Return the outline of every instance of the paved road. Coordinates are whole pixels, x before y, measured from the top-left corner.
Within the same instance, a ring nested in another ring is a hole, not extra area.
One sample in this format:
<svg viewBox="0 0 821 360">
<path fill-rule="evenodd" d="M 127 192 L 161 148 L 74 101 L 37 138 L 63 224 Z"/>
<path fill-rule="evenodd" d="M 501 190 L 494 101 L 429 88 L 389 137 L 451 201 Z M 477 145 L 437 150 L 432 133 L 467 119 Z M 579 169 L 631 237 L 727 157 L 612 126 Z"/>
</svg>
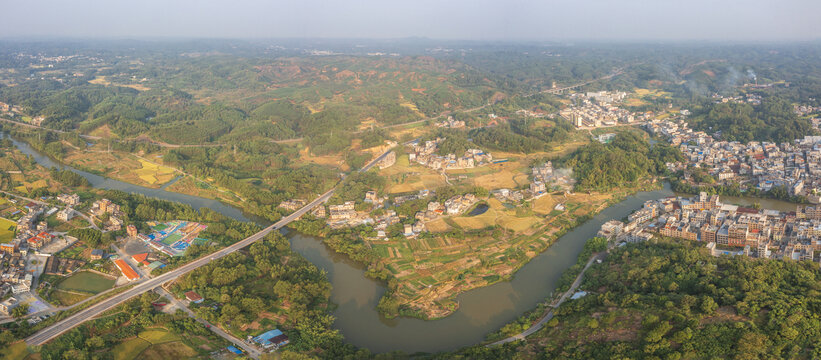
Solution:
<svg viewBox="0 0 821 360">
<path fill-rule="evenodd" d="M 391 147 L 386 151 L 378 157 L 374 159 L 358 171 L 361 172 L 366 172 L 380 161 L 386 157 L 393 149 L 395 147 Z"/>
<path fill-rule="evenodd" d="M 605 80 L 615 77 L 624 73 L 624 70 L 627 66 L 620 68 L 614 70 L 614 71 L 607 75 L 597 78 L 583 82 L 560 88 L 550 89 L 545 90 L 523 96 L 526 97 L 530 97 L 539 94 L 547 93 L 556 94 L 564 92 L 565 90 L 569 90 L 581 87 L 598 81 Z"/>
<path fill-rule="evenodd" d="M 245 355 L 257 360 L 262 354 L 259 349 L 235 337 L 218 327 L 200 318 L 182 302 L 177 299 L 163 287 L 158 287 L 157 292 L 161 295 L 169 299 L 172 303 L 185 312 L 196 321 L 206 326 L 208 329 L 232 343 L 236 346 L 241 348 L 246 351 Z"/>
<path fill-rule="evenodd" d="M 606 253 L 602 252 L 591 257 L 583 269 L 573 283 L 568 291 L 564 293 L 560 299 L 550 305 L 551 309 L 535 324 L 521 333 L 515 335 L 492 343 L 487 345 L 489 347 L 511 342 L 521 340 L 543 328 L 545 324 L 553 318 L 553 309 L 558 307 L 576 292 L 576 291 L 581 284 L 584 274 L 596 259 L 603 259 Z"/>
<path fill-rule="evenodd" d="M 306 213 L 316 206 L 328 200 L 334 192 L 333 188 L 297 211 L 283 218 L 274 224 L 247 238 L 211 254 L 202 257 L 178 268 L 156 277 L 139 283 L 130 289 L 90 306 L 63 320 L 34 334 L 26 339 L 26 343 L 33 346 L 38 346 L 43 344 L 76 326 L 140 294 L 151 290 L 167 282 L 238 250 L 243 248 L 261 239 L 271 232 L 282 228 Z"/>
</svg>

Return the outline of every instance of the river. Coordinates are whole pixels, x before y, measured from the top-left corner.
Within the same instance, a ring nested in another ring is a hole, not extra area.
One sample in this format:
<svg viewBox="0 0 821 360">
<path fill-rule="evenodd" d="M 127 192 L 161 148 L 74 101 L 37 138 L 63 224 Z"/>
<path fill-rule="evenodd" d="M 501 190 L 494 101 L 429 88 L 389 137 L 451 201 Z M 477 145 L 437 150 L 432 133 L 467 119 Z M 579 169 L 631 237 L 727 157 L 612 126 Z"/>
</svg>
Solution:
<svg viewBox="0 0 821 360">
<path fill-rule="evenodd" d="M 386 319 L 380 316 L 375 308 L 385 289 L 381 284 L 366 278 L 364 269 L 344 256 L 331 252 L 319 239 L 294 232 L 285 231 L 293 249 L 326 272 L 333 287 L 331 300 L 338 305 L 333 314 L 337 319 L 334 325 L 344 335 L 347 342 L 378 352 L 401 350 L 409 353 L 447 351 L 481 342 L 486 335 L 518 317 L 551 295 L 562 272 L 574 264 L 586 240 L 594 236 L 604 222 L 625 217 L 634 210 L 640 208 L 644 201 L 674 195 L 666 185 L 663 190 L 638 193 L 606 209 L 590 220 L 561 237 L 544 252 L 533 259 L 516 273 L 512 280 L 469 291 L 458 296 L 460 307 L 454 314 L 443 319 L 428 321 L 408 318 Z M 22 152 L 32 156 L 42 166 L 67 168 L 85 177 L 95 187 L 125 191 L 187 204 L 197 209 L 206 207 L 238 220 L 248 221 L 254 217 L 243 214 L 240 210 L 214 200 L 133 185 L 64 166 L 37 152 L 27 144 L 12 140 Z"/>
</svg>

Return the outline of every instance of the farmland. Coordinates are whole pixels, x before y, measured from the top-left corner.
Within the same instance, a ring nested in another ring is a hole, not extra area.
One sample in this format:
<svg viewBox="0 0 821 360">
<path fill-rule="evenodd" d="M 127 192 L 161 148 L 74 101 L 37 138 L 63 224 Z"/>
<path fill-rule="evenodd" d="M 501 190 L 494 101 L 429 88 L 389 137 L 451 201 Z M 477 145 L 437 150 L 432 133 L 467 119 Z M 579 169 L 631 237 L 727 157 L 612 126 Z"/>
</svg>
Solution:
<svg viewBox="0 0 821 360">
<path fill-rule="evenodd" d="M 187 358 L 197 355 L 196 351 L 182 342 L 182 338 L 175 334 L 171 333 L 164 329 L 155 328 L 143 331 L 136 337 L 126 341 L 116 346 L 112 351 L 114 359 L 127 360 L 138 359 L 154 359 Z"/>
<path fill-rule="evenodd" d="M 14 236 L 14 232 L 16 225 L 16 223 L 8 219 L 0 218 L 0 243 L 6 243 L 12 240 Z"/>
<path fill-rule="evenodd" d="M 457 294 L 471 289 L 488 285 L 507 278 L 531 259 L 548 248 L 553 241 L 576 224 L 577 220 L 598 212 L 627 191 L 611 194 L 549 194 L 518 207 L 509 207 L 492 197 L 483 200 L 489 205 L 487 212 L 474 216 L 464 215 L 445 217 L 427 223 L 429 233 L 410 239 L 374 240 L 369 243 L 380 257 L 380 261 L 398 280 L 397 289 L 390 296 L 404 309 L 401 314 L 430 319 L 444 317 L 455 311 L 459 304 L 453 300 Z M 552 207 L 559 203 L 565 204 L 566 211 L 556 211 Z"/>
<path fill-rule="evenodd" d="M 175 169 L 146 159 L 133 154 L 114 151 L 103 151 L 99 146 L 90 150 L 73 150 L 64 157 L 63 161 L 72 166 L 94 173 L 103 174 L 107 177 L 143 186 L 157 188 L 173 179 L 179 173 Z"/>
</svg>

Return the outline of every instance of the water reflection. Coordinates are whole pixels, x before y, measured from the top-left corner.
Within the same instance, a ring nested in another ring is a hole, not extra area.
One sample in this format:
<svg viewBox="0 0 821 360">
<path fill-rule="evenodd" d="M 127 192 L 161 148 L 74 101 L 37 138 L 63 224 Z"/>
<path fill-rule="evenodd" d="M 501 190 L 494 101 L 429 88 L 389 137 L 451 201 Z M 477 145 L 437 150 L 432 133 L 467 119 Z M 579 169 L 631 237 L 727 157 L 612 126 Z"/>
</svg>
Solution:
<svg viewBox="0 0 821 360">
<path fill-rule="evenodd" d="M 469 291 L 458 296 L 459 310 L 444 319 L 429 321 L 408 318 L 388 319 L 380 316 L 375 308 L 385 289 L 381 284 L 366 278 L 364 269 L 344 255 L 333 253 L 319 239 L 294 232 L 285 231 L 293 249 L 308 260 L 326 271 L 333 288 L 331 299 L 338 306 L 333 313 L 337 319 L 334 326 L 342 332 L 348 342 L 378 352 L 400 350 L 410 353 L 422 351 L 431 352 L 450 350 L 480 342 L 487 333 L 494 331 L 534 307 L 552 293 L 562 272 L 574 264 L 586 240 L 595 235 L 602 223 L 611 219 L 620 219 L 641 206 L 644 201 L 673 195 L 669 188 L 657 191 L 640 193 L 606 209 L 594 218 L 558 239 L 550 248 L 533 259 L 516 273 L 512 280 Z M 89 180 L 94 187 L 120 190 L 188 204 L 197 209 L 205 207 L 239 220 L 247 220 L 252 217 L 244 215 L 241 211 L 214 200 L 137 186 L 72 169 Z M 62 167 L 47 157 L 40 155 L 26 144 L 15 141 L 15 145 L 23 152 L 33 156 L 37 162 L 48 167 Z"/>
</svg>

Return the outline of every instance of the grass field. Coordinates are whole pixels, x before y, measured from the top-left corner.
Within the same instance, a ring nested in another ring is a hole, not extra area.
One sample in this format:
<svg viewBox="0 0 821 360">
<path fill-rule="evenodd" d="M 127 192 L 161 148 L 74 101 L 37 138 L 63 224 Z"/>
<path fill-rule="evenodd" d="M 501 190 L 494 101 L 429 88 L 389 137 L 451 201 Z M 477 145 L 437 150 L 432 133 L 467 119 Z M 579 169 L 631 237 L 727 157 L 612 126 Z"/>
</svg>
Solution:
<svg viewBox="0 0 821 360">
<path fill-rule="evenodd" d="M 532 201 L 532 210 L 537 213 L 544 214 L 549 214 L 555 207 L 557 202 L 553 195 L 548 194 Z"/>
<path fill-rule="evenodd" d="M 14 231 L 16 227 L 16 223 L 12 221 L 5 219 L 0 218 L 0 243 L 7 243 L 13 239 L 14 235 Z"/>
<path fill-rule="evenodd" d="M 437 220 L 430 221 L 426 223 L 425 224 L 426 228 L 431 232 L 443 232 L 448 231 L 451 227 L 446 223 L 444 219 L 435 219 Z"/>
<path fill-rule="evenodd" d="M 70 306 L 84 300 L 91 295 L 82 295 L 74 293 L 65 292 L 58 289 L 55 289 L 49 293 L 49 301 L 62 306 Z"/>
<path fill-rule="evenodd" d="M 236 206 L 241 206 L 242 200 L 233 193 L 229 191 L 220 191 L 220 189 L 209 184 L 198 180 L 191 176 L 186 176 L 165 189 L 166 190 L 190 195 L 219 200 Z"/>
<path fill-rule="evenodd" d="M 641 97 L 649 96 L 654 97 L 662 97 L 670 95 L 668 94 L 670 93 L 657 89 L 652 89 L 636 88 L 635 91 L 636 95 L 640 96 Z"/>
<path fill-rule="evenodd" d="M 637 98 L 629 98 L 624 101 L 624 104 L 627 106 L 634 107 L 638 107 L 648 105 L 649 103 L 641 99 Z"/>
<path fill-rule="evenodd" d="M 310 147 L 306 147 L 299 152 L 300 156 L 300 162 L 307 163 L 311 163 L 328 166 L 336 167 L 343 171 L 349 170 L 349 166 L 345 163 L 343 155 L 339 154 L 326 155 L 322 156 L 313 155 L 310 151 Z"/>
<path fill-rule="evenodd" d="M 178 234 L 175 233 L 168 236 L 162 240 L 162 243 L 166 245 L 170 245 L 179 240 L 183 237 L 182 236 Z"/>
<path fill-rule="evenodd" d="M 158 360 L 191 358 L 198 354 L 196 351 L 190 347 L 179 341 L 174 341 L 150 346 L 141 353 L 139 355 L 139 359 L 144 360 Z"/>
<path fill-rule="evenodd" d="M 102 137 L 103 138 L 118 138 L 118 136 L 112 132 L 112 131 L 108 124 L 106 124 L 99 127 L 98 127 L 89 133 L 89 135 Z"/>
<path fill-rule="evenodd" d="M 388 178 L 388 193 L 395 194 L 400 193 L 413 192 L 424 189 L 432 190 L 447 185 L 443 176 L 435 171 L 415 163 L 411 164 L 408 159 L 408 155 L 400 155 L 397 159 L 397 163 L 386 169 L 380 170 L 380 175 Z"/>
<path fill-rule="evenodd" d="M 524 217 L 519 217 L 506 215 L 499 218 L 499 224 L 503 227 L 514 231 L 518 233 L 525 232 L 531 229 L 540 223 L 539 219 L 535 217 L 530 216 Z"/>
<path fill-rule="evenodd" d="M 92 294 L 96 294 L 109 289 L 113 287 L 115 280 L 98 274 L 87 271 L 81 271 L 70 276 L 62 281 L 57 285 L 57 289 L 90 293 Z"/>
<path fill-rule="evenodd" d="M 153 344 L 159 344 L 169 342 L 182 340 L 179 336 L 168 331 L 164 329 L 148 329 L 140 333 L 138 337 L 143 339 Z"/>
<path fill-rule="evenodd" d="M 29 353 L 25 342 L 21 341 L 14 344 L 5 347 L 0 350 L 0 358 L 7 360 L 21 360 L 27 357 Z"/>
<path fill-rule="evenodd" d="M 141 353 L 151 345 L 151 343 L 143 339 L 139 338 L 133 338 L 115 346 L 111 351 L 114 360 L 132 360 L 138 357 L 139 354 Z"/>
<path fill-rule="evenodd" d="M 102 85 L 107 86 L 114 86 L 127 87 L 132 88 L 139 91 L 146 91 L 151 89 L 141 84 L 114 84 L 107 80 L 105 76 L 96 76 L 95 79 L 87 81 L 92 84 Z"/>
<path fill-rule="evenodd" d="M 129 183 L 156 188 L 174 178 L 177 174 L 175 169 L 145 160 L 128 153 L 116 152 L 108 152 L 106 148 L 99 144 L 90 151 L 72 151 L 64 157 L 64 162 L 81 169 L 100 174 Z"/>
<path fill-rule="evenodd" d="M 528 184 L 529 181 L 528 174 L 522 172 L 514 167 L 518 167 L 512 163 L 500 163 L 488 166 L 496 171 L 483 175 L 475 177 L 473 180 L 474 185 L 488 189 L 515 188 Z"/>
</svg>

